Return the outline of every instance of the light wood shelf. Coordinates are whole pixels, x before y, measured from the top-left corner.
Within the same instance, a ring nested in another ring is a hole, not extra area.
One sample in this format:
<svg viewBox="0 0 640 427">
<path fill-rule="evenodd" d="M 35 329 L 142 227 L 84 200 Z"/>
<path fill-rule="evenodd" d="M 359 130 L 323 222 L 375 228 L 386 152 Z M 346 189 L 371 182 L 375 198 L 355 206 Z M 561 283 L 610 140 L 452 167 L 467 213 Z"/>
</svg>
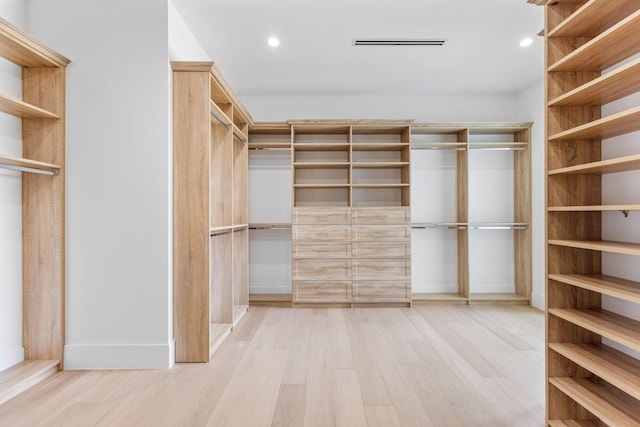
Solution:
<svg viewBox="0 0 640 427">
<path fill-rule="evenodd" d="M 605 160 L 551 170 L 547 173 L 550 175 L 571 174 L 604 174 L 630 171 L 640 169 L 640 154 L 636 154 L 619 158 Z"/>
<path fill-rule="evenodd" d="M 600 422 L 593 420 L 551 420 L 547 423 L 549 427 L 602 427 L 602 424 Z"/>
<path fill-rule="evenodd" d="M 30 118 L 59 119 L 60 117 L 56 114 L 26 102 L 8 97 L 4 95 L 0 94 L 0 111 L 21 118 Z"/>
<path fill-rule="evenodd" d="M 638 405 L 626 399 L 622 399 L 617 395 L 612 394 L 608 388 L 584 378 L 556 377 L 551 377 L 548 382 L 599 418 L 600 420 L 608 425 L 617 426 L 636 426 L 640 424 L 640 413 Z"/>
<path fill-rule="evenodd" d="M 409 162 L 355 162 L 355 161 L 351 163 L 352 168 L 367 169 L 382 169 L 409 167 Z"/>
<path fill-rule="evenodd" d="M 227 127 L 232 125 L 232 121 L 222 109 L 212 100 L 210 102 L 210 110 L 211 118 L 212 122 L 221 124 Z"/>
<path fill-rule="evenodd" d="M 558 25 L 548 33 L 548 37 L 566 37 L 589 36 L 593 37 L 598 35 L 638 9 L 638 5 L 632 1 L 626 0 L 589 0 L 573 14 Z"/>
<path fill-rule="evenodd" d="M 526 150 L 529 146 L 529 142 L 469 142 L 468 147 L 471 150 Z"/>
<path fill-rule="evenodd" d="M 614 65 L 640 51 L 640 11 L 636 11 L 599 35 L 550 66 L 548 71 L 552 72 L 559 71 L 588 71 L 603 70 Z"/>
<path fill-rule="evenodd" d="M 248 140 L 248 138 L 244 132 L 234 123 L 233 126 L 233 136 L 238 140 L 243 143 L 246 143 Z"/>
<path fill-rule="evenodd" d="M 597 334 L 610 339 L 634 350 L 640 351 L 640 322 L 605 310 L 550 308 L 549 311 L 550 314 Z"/>
<path fill-rule="evenodd" d="M 39 171 L 43 172 L 47 172 L 50 174 L 57 175 L 60 171 L 61 167 L 59 165 L 43 162 L 36 161 L 27 159 L 8 156 L 0 155 L 0 165 L 4 165 L 13 167 L 31 169 L 35 172 Z"/>
<path fill-rule="evenodd" d="M 250 139 L 249 144 L 249 149 L 289 149 L 290 151 L 292 144 L 289 142 L 252 142 Z"/>
<path fill-rule="evenodd" d="M 376 143 L 355 143 L 355 142 L 351 144 L 352 151 L 396 151 L 409 148 L 409 143 L 382 143 L 384 142 Z"/>
<path fill-rule="evenodd" d="M 582 367 L 633 397 L 640 400 L 640 361 L 616 350 L 601 345 L 585 344 L 555 343 L 550 343 L 549 348 Z"/>
<path fill-rule="evenodd" d="M 548 240 L 548 245 L 555 245 L 583 249 L 606 252 L 633 255 L 640 255 L 640 244 L 611 241 L 600 241 L 578 240 L 567 240 L 552 239 Z"/>
<path fill-rule="evenodd" d="M 358 188 L 373 188 L 371 189 L 380 188 L 408 188 L 410 184 L 408 183 L 383 183 L 381 184 L 351 184 L 351 187 L 355 189 Z"/>
<path fill-rule="evenodd" d="M 424 142 L 411 142 L 411 149 L 422 149 L 445 150 L 460 150 L 458 151 L 466 150 L 468 144 L 465 142 Z"/>
<path fill-rule="evenodd" d="M 71 61 L 27 34 L 0 18 L 0 26 L 2 29 L 0 32 L 0 56 L 22 67 L 42 67 L 65 68 Z"/>
<path fill-rule="evenodd" d="M 350 145 L 347 143 L 312 143 L 303 142 L 299 143 L 294 143 L 293 148 L 297 151 L 349 151 Z"/>
<path fill-rule="evenodd" d="M 640 91 L 640 59 L 635 60 L 622 66 L 556 98 L 548 102 L 550 106 L 589 105 L 600 105 L 605 104 L 634 93 Z"/>
<path fill-rule="evenodd" d="M 640 283 L 634 281 L 603 275 L 557 274 L 550 274 L 549 279 L 592 291 L 624 300 L 640 304 Z"/>
<path fill-rule="evenodd" d="M 294 189 L 302 189 L 325 188 L 329 189 L 336 188 L 334 189 L 343 188 L 347 189 L 351 187 L 351 185 L 347 183 L 343 184 L 293 184 Z"/>
<path fill-rule="evenodd" d="M 299 169 L 347 169 L 351 166 L 349 162 L 294 162 L 293 164 L 294 168 Z"/>
<path fill-rule="evenodd" d="M 580 140 L 599 139 L 605 139 L 640 130 L 640 107 L 634 107 L 619 113 L 608 116 L 549 136 L 549 141 L 570 140 L 576 139 Z"/>
<path fill-rule="evenodd" d="M 550 212 L 569 212 L 592 211 L 636 211 L 640 210 L 640 204 L 624 204 L 620 205 L 602 205 L 580 206 L 555 206 L 549 207 L 546 209 Z"/>
</svg>

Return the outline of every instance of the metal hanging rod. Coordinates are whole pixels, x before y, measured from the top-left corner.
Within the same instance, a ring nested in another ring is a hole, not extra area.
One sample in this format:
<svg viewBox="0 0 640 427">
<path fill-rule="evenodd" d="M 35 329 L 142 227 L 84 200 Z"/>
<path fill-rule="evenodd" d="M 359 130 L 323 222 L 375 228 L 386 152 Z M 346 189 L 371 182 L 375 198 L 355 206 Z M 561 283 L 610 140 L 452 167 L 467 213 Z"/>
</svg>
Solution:
<svg viewBox="0 0 640 427">
<path fill-rule="evenodd" d="M 411 228 L 414 229 L 452 229 L 463 230 L 467 228 L 467 226 L 463 225 L 454 225 L 434 224 L 430 224 L 428 225 L 412 225 Z"/>
<path fill-rule="evenodd" d="M 465 151 L 467 147 L 446 147 L 426 146 L 412 146 L 411 149 L 414 150 L 448 150 L 461 151 Z"/>
<path fill-rule="evenodd" d="M 19 171 L 39 174 L 51 176 L 58 176 L 59 172 L 58 171 L 54 171 L 44 170 L 26 167 L 21 166 L 17 166 L 4 164 L 0 164 L 0 168 Z"/>
<path fill-rule="evenodd" d="M 230 130 L 230 128 L 228 124 L 212 110 L 211 109 L 210 113 L 221 125 L 225 127 L 226 130 Z"/>
<path fill-rule="evenodd" d="M 488 225 L 469 225 L 469 229 L 480 230 L 524 230 L 528 229 L 528 225 L 494 225 L 496 226 Z"/>
<path fill-rule="evenodd" d="M 231 230 L 220 230 L 218 231 L 212 231 L 210 234 L 211 237 L 215 236 L 219 236 L 229 234 L 233 231 Z"/>
<path fill-rule="evenodd" d="M 476 147 L 470 146 L 469 149 L 472 150 L 494 151 L 525 151 L 528 149 L 525 147 Z"/>
</svg>

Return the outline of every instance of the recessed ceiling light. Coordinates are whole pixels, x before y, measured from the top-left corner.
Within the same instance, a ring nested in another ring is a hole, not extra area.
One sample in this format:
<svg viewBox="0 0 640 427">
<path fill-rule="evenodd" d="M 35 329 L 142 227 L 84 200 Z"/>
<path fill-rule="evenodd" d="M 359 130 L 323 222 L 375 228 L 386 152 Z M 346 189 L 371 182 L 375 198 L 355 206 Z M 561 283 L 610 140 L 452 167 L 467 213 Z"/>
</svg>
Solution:
<svg viewBox="0 0 640 427">
<path fill-rule="evenodd" d="M 533 39 L 531 38 L 523 38 L 520 43 L 520 47 L 525 47 L 529 46 L 533 43 Z"/>
<path fill-rule="evenodd" d="M 280 43 L 279 39 L 275 37 L 270 37 L 268 40 L 268 45 L 272 47 L 277 47 Z"/>
</svg>

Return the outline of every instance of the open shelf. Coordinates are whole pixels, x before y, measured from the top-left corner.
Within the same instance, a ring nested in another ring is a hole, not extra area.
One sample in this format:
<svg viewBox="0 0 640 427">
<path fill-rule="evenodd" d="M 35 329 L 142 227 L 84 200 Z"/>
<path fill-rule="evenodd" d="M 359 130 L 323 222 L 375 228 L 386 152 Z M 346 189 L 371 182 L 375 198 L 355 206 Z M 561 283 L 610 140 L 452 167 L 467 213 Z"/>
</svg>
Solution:
<svg viewBox="0 0 640 427">
<path fill-rule="evenodd" d="M 574 240 L 562 240 L 550 239 L 548 242 L 549 245 L 553 245 L 584 249 L 606 252 L 633 255 L 640 255 L 640 244 L 623 242 L 609 241 Z"/>
<path fill-rule="evenodd" d="M 291 229 L 291 223 L 252 223 L 250 224 L 249 225 L 249 229 L 259 230 L 270 229 Z"/>
<path fill-rule="evenodd" d="M 640 107 L 636 107 L 602 118 L 549 136 L 549 141 L 578 139 L 582 140 L 595 139 L 605 139 L 640 130 Z"/>
<path fill-rule="evenodd" d="M 584 309 L 550 308 L 548 313 L 594 333 L 610 339 L 614 341 L 637 351 L 640 351 L 640 322 L 614 313 L 603 310 Z"/>
<path fill-rule="evenodd" d="M 292 145 L 296 151 L 348 151 L 350 145 L 347 143 L 325 143 L 297 142 Z"/>
<path fill-rule="evenodd" d="M 591 81 L 549 101 L 548 106 L 582 105 L 599 105 L 608 103 L 618 99 L 632 94 L 640 90 L 640 58 L 633 61 L 620 67 L 613 71 Z"/>
<path fill-rule="evenodd" d="M 0 155 L 0 167 L 7 166 L 11 168 L 15 168 L 19 170 L 23 170 L 28 172 L 41 173 L 52 175 L 57 175 L 60 170 L 60 166 L 54 164 L 26 159 Z"/>
<path fill-rule="evenodd" d="M 21 118 L 34 118 L 55 119 L 59 119 L 59 115 L 25 102 L 8 97 L 4 95 L 0 94 L 0 111 Z"/>
<path fill-rule="evenodd" d="M 236 139 L 243 143 L 247 142 L 248 139 L 245 133 L 235 124 L 232 125 L 233 129 L 233 134 Z"/>
<path fill-rule="evenodd" d="M 210 113 L 212 122 L 216 122 L 221 124 L 227 127 L 232 125 L 232 121 L 212 99 L 210 102 Z"/>
<path fill-rule="evenodd" d="M 0 56 L 14 63 L 23 67 L 65 67 L 71 61 L 41 43 L 37 40 L 13 26 L 3 19 L 0 18 L 0 26 L 4 27 L 0 34 Z"/>
<path fill-rule="evenodd" d="M 413 229 L 463 229 L 461 230 L 467 229 L 468 223 L 456 222 L 429 222 L 417 223 L 418 222 L 410 224 Z"/>
<path fill-rule="evenodd" d="M 572 166 L 551 170 L 547 173 L 550 175 L 567 174 L 600 174 L 615 173 L 635 170 L 640 169 L 640 154 L 628 156 Z"/>
<path fill-rule="evenodd" d="M 294 189 L 308 189 L 319 188 L 336 189 L 343 188 L 347 189 L 350 188 L 350 184 L 293 184 Z"/>
<path fill-rule="evenodd" d="M 396 151 L 404 149 L 409 147 L 409 143 L 404 143 L 400 142 L 396 143 L 387 143 L 382 142 L 378 143 L 352 143 L 351 145 L 353 151 Z"/>
<path fill-rule="evenodd" d="M 295 169 L 348 169 L 351 163 L 345 162 L 294 162 L 293 165 Z"/>
<path fill-rule="evenodd" d="M 248 145 L 249 149 L 291 149 L 291 143 L 283 141 L 284 142 L 255 142 L 249 141 Z"/>
<path fill-rule="evenodd" d="M 468 146 L 469 150 L 526 150 L 529 144 L 526 142 L 470 142 Z"/>
<path fill-rule="evenodd" d="M 406 183 L 384 183 L 382 184 L 351 184 L 352 189 L 353 188 L 402 188 L 409 187 L 410 184 Z"/>
<path fill-rule="evenodd" d="M 592 291 L 624 300 L 640 304 L 640 283 L 634 281 L 603 275 L 589 275 L 567 274 L 550 274 L 549 279 Z"/>
<path fill-rule="evenodd" d="M 574 13 L 553 29 L 548 33 L 548 37 L 568 37 L 589 36 L 594 37 L 614 25 L 622 19 L 638 9 L 638 4 L 632 1 L 626 0 L 590 0 Z"/>
<path fill-rule="evenodd" d="M 483 230 L 524 230 L 528 229 L 528 223 L 502 222 L 474 222 L 472 223 L 468 223 L 468 229 Z"/>
<path fill-rule="evenodd" d="M 409 162 L 352 162 L 352 168 L 369 169 L 378 169 L 399 168 L 409 166 Z"/>
<path fill-rule="evenodd" d="M 619 62 L 640 51 L 640 11 L 637 11 L 618 23 L 553 64 L 547 70 L 551 72 L 560 71 L 588 71 L 603 70 Z"/>
<path fill-rule="evenodd" d="M 411 149 L 420 149 L 443 150 L 455 150 L 462 151 L 467 149 L 467 142 L 411 142 Z"/>
<path fill-rule="evenodd" d="M 605 386 L 584 378 L 556 377 L 551 377 L 548 382 L 596 416 L 603 422 L 608 425 L 617 426 L 633 426 L 640 425 L 640 409 L 636 402 L 631 402 L 630 399 L 624 399 L 618 394 L 614 394 Z"/>
<path fill-rule="evenodd" d="M 547 210 L 550 212 L 570 212 L 593 211 L 636 211 L 640 210 L 640 205 L 636 204 L 630 204 L 628 205 L 603 205 L 581 206 L 559 206 L 549 207 Z"/>
<path fill-rule="evenodd" d="M 550 343 L 549 348 L 584 368 L 633 397 L 640 400 L 640 361 L 615 350 L 602 345 L 584 344 L 556 343 Z"/>
</svg>

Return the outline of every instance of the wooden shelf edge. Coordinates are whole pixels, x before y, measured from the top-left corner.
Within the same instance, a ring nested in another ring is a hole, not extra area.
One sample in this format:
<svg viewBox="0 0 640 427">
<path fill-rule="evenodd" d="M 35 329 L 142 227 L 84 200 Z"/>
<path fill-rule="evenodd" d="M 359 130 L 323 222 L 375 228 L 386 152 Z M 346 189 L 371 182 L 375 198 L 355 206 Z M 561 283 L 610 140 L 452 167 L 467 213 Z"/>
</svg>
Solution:
<svg viewBox="0 0 640 427">
<path fill-rule="evenodd" d="M 4 95 L 0 94 L 0 111 L 14 116 L 26 119 L 34 118 L 41 119 L 60 119 L 59 115 L 23 101 L 21 100 L 11 98 Z"/>
<path fill-rule="evenodd" d="M 604 387 L 596 384 L 588 379 L 580 378 L 558 377 L 550 377 L 549 383 L 593 414 L 606 424 L 611 425 L 626 425 L 630 426 L 640 424 L 640 414 L 627 401 L 623 401 L 616 396 L 607 391 Z"/>
<path fill-rule="evenodd" d="M 233 130 L 233 134 L 236 139 L 245 144 L 248 140 L 248 138 L 242 130 L 234 123 L 232 126 Z"/>
<path fill-rule="evenodd" d="M 640 204 L 631 204 L 627 205 L 602 205 L 580 206 L 560 206 L 548 207 L 547 210 L 549 212 L 570 212 L 593 211 L 636 211 L 640 210 Z"/>
<path fill-rule="evenodd" d="M 549 348 L 621 390 L 628 394 L 636 399 L 640 399 L 640 361 L 616 350 L 602 345 L 586 344 L 556 343 L 550 343 Z"/>
<path fill-rule="evenodd" d="M 550 308 L 548 313 L 596 334 L 606 337 L 618 343 L 640 352 L 640 322 L 624 316 L 604 310 L 586 309 Z"/>
<path fill-rule="evenodd" d="M 249 229 L 253 229 L 257 230 L 262 229 L 291 229 L 293 224 L 289 223 L 249 223 Z"/>
<path fill-rule="evenodd" d="M 640 154 L 627 156 L 583 164 L 550 170 L 548 171 L 548 175 L 573 174 L 598 174 L 615 173 L 635 170 L 640 169 Z"/>
<path fill-rule="evenodd" d="M 640 107 L 634 107 L 624 111 L 566 130 L 549 136 L 549 141 L 555 141 L 577 139 L 581 139 L 585 140 L 592 139 L 604 139 L 613 137 L 640 130 Z"/>
<path fill-rule="evenodd" d="M 56 360 L 26 360 L 0 372 L 0 405 L 38 383 L 48 378 L 58 372 L 60 361 Z"/>
<path fill-rule="evenodd" d="M 0 155 L 0 165 L 9 166 L 9 167 L 25 169 L 30 172 L 41 173 L 46 172 L 52 175 L 57 175 L 60 171 L 60 166 L 55 164 L 48 163 L 27 159 L 8 156 Z"/>
<path fill-rule="evenodd" d="M 605 30 L 616 22 L 635 11 L 636 5 L 626 0 L 590 0 L 554 28 L 548 32 L 548 37 L 569 37 L 588 36 L 592 37 Z"/>
<path fill-rule="evenodd" d="M 71 61 L 45 45 L 33 37 L 7 22 L 6 20 L 0 18 L 0 56 L 1 56 L 20 66 L 40 66 L 65 68 Z"/>
<path fill-rule="evenodd" d="M 248 146 L 249 149 L 261 150 L 278 149 L 291 149 L 291 142 L 274 142 L 270 143 L 262 142 L 251 142 L 249 139 Z"/>
<path fill-rule="evenodd" d="M 213 100 L 210 100 L 210 113 L 212 122 L 221 124 L 227 128 L 232 125 L 232 121 Z"/>
<path fill-rule="evenodd" d="M 612 241 L 602 241 L 580 240 L 569 240 L 551 239 L 547 241 L 549 245 L 565 246 L 580 249 L 584 249 L 631 255 L 640 255 L 640 244 Z"/>
<path fill-rule="evenodd" d="M 624 300 L 640 304 L 640 282 L 633 281 L 604 275 L 589 275 L 567 274 L 549 274 L 548 278 L 552 280 L 560 282 Z"/>
</svg>

